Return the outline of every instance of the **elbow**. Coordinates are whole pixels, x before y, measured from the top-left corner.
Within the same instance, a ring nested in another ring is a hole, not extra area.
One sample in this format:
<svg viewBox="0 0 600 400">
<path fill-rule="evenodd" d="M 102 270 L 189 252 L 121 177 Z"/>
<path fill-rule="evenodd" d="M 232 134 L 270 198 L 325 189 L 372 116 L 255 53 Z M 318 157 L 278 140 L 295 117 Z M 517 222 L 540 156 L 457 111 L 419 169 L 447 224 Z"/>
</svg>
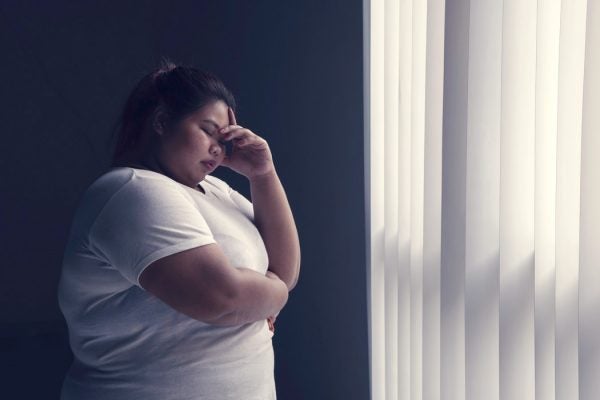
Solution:
<svg viewBox="0 0 600 400">
<path fill-rule="evenodd" d="M 288 290 L 288 292 L 291 292 L 295 287 L 298 281 L 298 278 L 294 279 L 291 283 L 287 284 Z"/>
<path fill-rule="evenodd" d="M 297 284 L 299 279 L 300 271 L 300 260 L 299 258 L 295 268 L 294 269 L 295 272 L 293 277 L 292 278 L 289 283 L 285 282 L 288 287 L 288 292 L 290 292 Z"/>
</svg>

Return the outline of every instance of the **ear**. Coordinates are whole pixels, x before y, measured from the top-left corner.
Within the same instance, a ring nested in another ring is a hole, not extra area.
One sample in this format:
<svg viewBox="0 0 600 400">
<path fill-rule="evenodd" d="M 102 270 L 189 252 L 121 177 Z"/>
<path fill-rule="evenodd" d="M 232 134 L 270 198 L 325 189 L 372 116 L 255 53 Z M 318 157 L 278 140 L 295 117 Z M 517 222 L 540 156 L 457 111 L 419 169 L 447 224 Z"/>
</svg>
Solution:
<svg viewBox="0 0 600 400">
<path fill-rule="evenodd" d="M 156 109 L 156 110 L 153 117 L 153 121 L 152 124 L 153 128 L 158 135 L 164 135 L 166 130 L 166 120 L 167 115 L 164 109 L 160 106 Z"/>
</svg>

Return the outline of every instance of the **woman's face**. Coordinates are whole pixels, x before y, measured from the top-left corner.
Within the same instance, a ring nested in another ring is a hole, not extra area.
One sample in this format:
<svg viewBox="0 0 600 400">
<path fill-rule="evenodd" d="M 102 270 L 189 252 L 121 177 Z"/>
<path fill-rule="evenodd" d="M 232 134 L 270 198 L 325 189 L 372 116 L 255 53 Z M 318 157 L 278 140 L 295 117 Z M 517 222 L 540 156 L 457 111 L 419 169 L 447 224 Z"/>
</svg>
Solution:
<svg viewBox="0 0 600 400">
<path fill-rule="evenodd" d="M 225 155 L 225 145 L 218 130 L 229 125 L 228 107 L 222 100 L 217 100 L 202 107 L 181 121 L 171 129 L 163 131 L 158 140 L 156 157 L 164 173 L 173 179 L 181 183 L 194 188 L 211 172 L 220 165 Z"/>
</svg>

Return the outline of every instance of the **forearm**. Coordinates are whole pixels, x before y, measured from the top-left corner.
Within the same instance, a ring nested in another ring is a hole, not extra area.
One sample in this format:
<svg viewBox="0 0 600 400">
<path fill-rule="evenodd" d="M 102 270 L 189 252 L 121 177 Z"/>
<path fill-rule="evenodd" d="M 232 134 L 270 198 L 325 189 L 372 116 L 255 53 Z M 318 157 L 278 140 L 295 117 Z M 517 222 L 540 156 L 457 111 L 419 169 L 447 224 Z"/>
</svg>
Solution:
<svg viewBox="0 0 600 400">
<path fill-rule="evenodd" d="M 285 283 L 290 291 L 295 285 L 299 276 L 300 264 L 300 248 L 298 234 L 290 207 L 283 186 L 274 169 L 271 173 L 250 179 L 251 194 L 254 213 L 254 222 L 262 237 L 269 257 L 269 269 L 278 275 Z"/>
<path fill-rule="evenodd" d="M 277 315 L 285 305 L 288 299 L 288 289 L 285 283 L 275 275 L 269 273 L 265 276 L 253 270 L 243 268 L 239 268 L 239 275 L 238 290 L 236 296 L 229 308 L 230 311 L 222 315 L 219 318 L 206 322 L 212 325 L 225 326 L 233 326 L 240 325 L 266 319 L 270 316 Z"/>
</svg>

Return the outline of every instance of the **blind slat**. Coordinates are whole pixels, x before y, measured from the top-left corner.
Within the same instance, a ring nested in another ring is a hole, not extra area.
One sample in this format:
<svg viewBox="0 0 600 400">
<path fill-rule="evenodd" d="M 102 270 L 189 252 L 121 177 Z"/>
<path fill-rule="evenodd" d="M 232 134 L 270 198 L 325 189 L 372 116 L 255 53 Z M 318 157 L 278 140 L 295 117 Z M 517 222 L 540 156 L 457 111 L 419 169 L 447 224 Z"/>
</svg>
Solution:
<svg viewBox="0 0 600 400">
<path fill-rule="evenodd" d="M 583 103 L 581 151 L 581 183 L 580 242 L 579 337 L 579 395 L 581 400 L 596 400 L 600 395 L 600 248 L 600 114 L 600 24 L 600 1 L 588 2 Z"/>
<path fill-rule="evenodd" d="M 373 400 L 569 399 L 597 399 L 600 394 L 600 245 L 600 156 L 600 45 L 599 1 L 572 0 L 452 0 L 365 0 L 366 88 L 365 125 L 368 239 L 368 264 L 371 395 Z"/>
</svg>

